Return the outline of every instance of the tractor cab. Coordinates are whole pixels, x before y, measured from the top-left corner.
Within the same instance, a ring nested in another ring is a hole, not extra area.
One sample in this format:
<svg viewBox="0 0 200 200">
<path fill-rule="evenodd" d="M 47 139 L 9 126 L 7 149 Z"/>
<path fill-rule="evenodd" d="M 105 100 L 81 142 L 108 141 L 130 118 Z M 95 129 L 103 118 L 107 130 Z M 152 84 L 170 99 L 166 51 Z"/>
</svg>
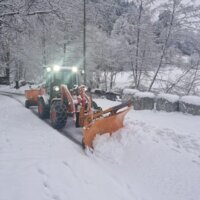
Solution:
<svg viewBox="0 0 200 200">
<path fill-rule="evenodd" d="M 54 66 L 53 68 L 49 68 L 51 67 L 46 68 L 46 85 L 47 93 L 50 97 L 50 99 L 59 96 L 60 86 L 63 84 L 67 86 L 69 90 L 72 90 L 76 85 L 80 85 L 82 81 L 81 80 L 81 74 L 77 67 L 73 66 L 74 67 L 62 66 Z"/>
</svg>

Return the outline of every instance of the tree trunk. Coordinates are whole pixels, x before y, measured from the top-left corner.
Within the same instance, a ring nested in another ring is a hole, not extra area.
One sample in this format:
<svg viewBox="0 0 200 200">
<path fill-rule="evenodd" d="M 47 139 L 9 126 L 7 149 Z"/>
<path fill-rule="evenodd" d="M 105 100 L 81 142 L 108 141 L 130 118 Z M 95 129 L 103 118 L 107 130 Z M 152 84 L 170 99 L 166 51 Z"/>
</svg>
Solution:
<svg viewBox="0 0 200 200">
<path fill-rule="evenodd" d="M 108 72 L 104 71 L 104 75 L 105 85 L 105 91 L 107 91 L 107 73 Z"/>
<path fill-rule="evenodd" d="M 110 83 L 110 90 L 112 90 L 115 80 L 115 79 L 117 72 L 111 72 Z"/>
<path fill-rule="evenodd" d="M 198 67 L 200 63 L 200 59 L 198 59 L 198 61 L 194 74 L 192 81 L 190 82 L 190 86 L 187 92 L 187 95 L 189 95 L 196 80 L 197 75 L 199 68 Z"/>
<path fill-rule="evenodd" d="M 139 62 L 138 64 L 139 54 L 139 50 L 140 38 L 141 28 L 140 30 L 141 19 L 143 6 L 142 3 L 143 3 L 142 0 L 140 1 L 139 12 L 139 13 L 137 25 L 137 33 L 136 48 L 136 55 L 135 70 L 135 80 L 136 78 L 135 83 L 135 87 L 138 88 L 138 74 L 139 76 L 138 72 L 138 68 Z"/>
<path fill-rule="evenodd" d="M 170 38 L 173 25 L 175 12 L 176 4 L 175 0 L 173 2 L 173 7 L 172 14 L 170 22 L 169 31 L 168 31 L 166 39 L 162 49 L 162 51 L 159 64 L 155 73 L 152 80 L 150 85 L 148 91 L 151 91 L 153 85 L 157 77 L 158 73 L 159 72 L 161 67 L 162 67 L 163 61 L 163 59 L 166 54 L 166 50 L 169 39 Z"/>
</svg>

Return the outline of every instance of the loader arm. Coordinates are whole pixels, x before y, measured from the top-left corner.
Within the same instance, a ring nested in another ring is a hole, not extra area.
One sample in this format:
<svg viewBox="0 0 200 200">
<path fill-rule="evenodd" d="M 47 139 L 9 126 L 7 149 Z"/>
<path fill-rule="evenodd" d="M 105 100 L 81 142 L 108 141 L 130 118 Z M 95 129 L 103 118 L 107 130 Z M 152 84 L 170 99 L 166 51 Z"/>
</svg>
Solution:
<svg viewBox="0 0 200 200">
<path fill-rule="evenodd" d="M 67 100 L 68 104 L 68 112 L 72 113 L 74 116 L 75 118 L 74 112 L 75 114 L 75 107 L 73 99 L 71 94 L 67 86 L 63 84 L 60 86 L 61 90 L 61 98 L 63 102 L 66 100 Z"/>
</svg>

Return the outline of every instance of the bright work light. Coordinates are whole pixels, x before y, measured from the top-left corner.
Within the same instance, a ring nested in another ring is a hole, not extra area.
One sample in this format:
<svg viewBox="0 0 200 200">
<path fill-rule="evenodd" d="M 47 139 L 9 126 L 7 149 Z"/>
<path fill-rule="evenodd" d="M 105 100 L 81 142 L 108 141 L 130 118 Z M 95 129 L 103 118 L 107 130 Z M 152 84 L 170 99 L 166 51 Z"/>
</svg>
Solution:
<svg viewBox="0 0 200 200">
<path fill-rule="evenodd" d="M 48 67 L 46 68 L 47 72 L 50 72 L 52 70 L 50 69 L 52 68 Z"/>
<path fill-rule="evenodd" d="M 60 71 L 60 66 L 56 65 L 53 67 L 54 72 L 55 71 L 56 72 Z"/>
<path fill-rule="evenodd" d="M 54 86 L 53 88 L 57 93 L 60 89 L 59 86 Z"/>
<path fill-rule="evenodd" d="M 72 72 L 77 73 L 78 72 L 78 68 L 75 66 L 72 67 Z"/>
</svg>

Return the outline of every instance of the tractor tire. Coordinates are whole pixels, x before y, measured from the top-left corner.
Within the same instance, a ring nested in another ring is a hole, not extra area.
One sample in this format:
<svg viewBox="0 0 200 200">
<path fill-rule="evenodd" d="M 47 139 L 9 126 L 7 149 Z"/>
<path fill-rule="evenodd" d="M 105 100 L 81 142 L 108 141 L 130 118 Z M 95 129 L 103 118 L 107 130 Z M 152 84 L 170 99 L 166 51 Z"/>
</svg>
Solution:
<svg viewBox="0 0 200 200">
<path fill-rule="evenodd" d="M 39 98 L 38 101 L 38 114 L 41 119 L 45 119 L 49 117 L 49 109 L 47 105 L 45 105 L 45 103 L 43 99 L 41 98 Z"/>
<path fill-rule="evenodd" d="M 51 104 L 50 113 L 50 117 L 51 123 L 54 128 L 59 130 L 60 129 L 64 128 L 66 124 L 67 120 L 67 109 L 65 105 L 60 101 L 55 101 Z"/>
<path fill-rule="evenodd" d="M 25 103 L 25 107 L 29 109 L 30 105 L 30 104 L 29 100 L 26 100 Z"/>
</svg>

